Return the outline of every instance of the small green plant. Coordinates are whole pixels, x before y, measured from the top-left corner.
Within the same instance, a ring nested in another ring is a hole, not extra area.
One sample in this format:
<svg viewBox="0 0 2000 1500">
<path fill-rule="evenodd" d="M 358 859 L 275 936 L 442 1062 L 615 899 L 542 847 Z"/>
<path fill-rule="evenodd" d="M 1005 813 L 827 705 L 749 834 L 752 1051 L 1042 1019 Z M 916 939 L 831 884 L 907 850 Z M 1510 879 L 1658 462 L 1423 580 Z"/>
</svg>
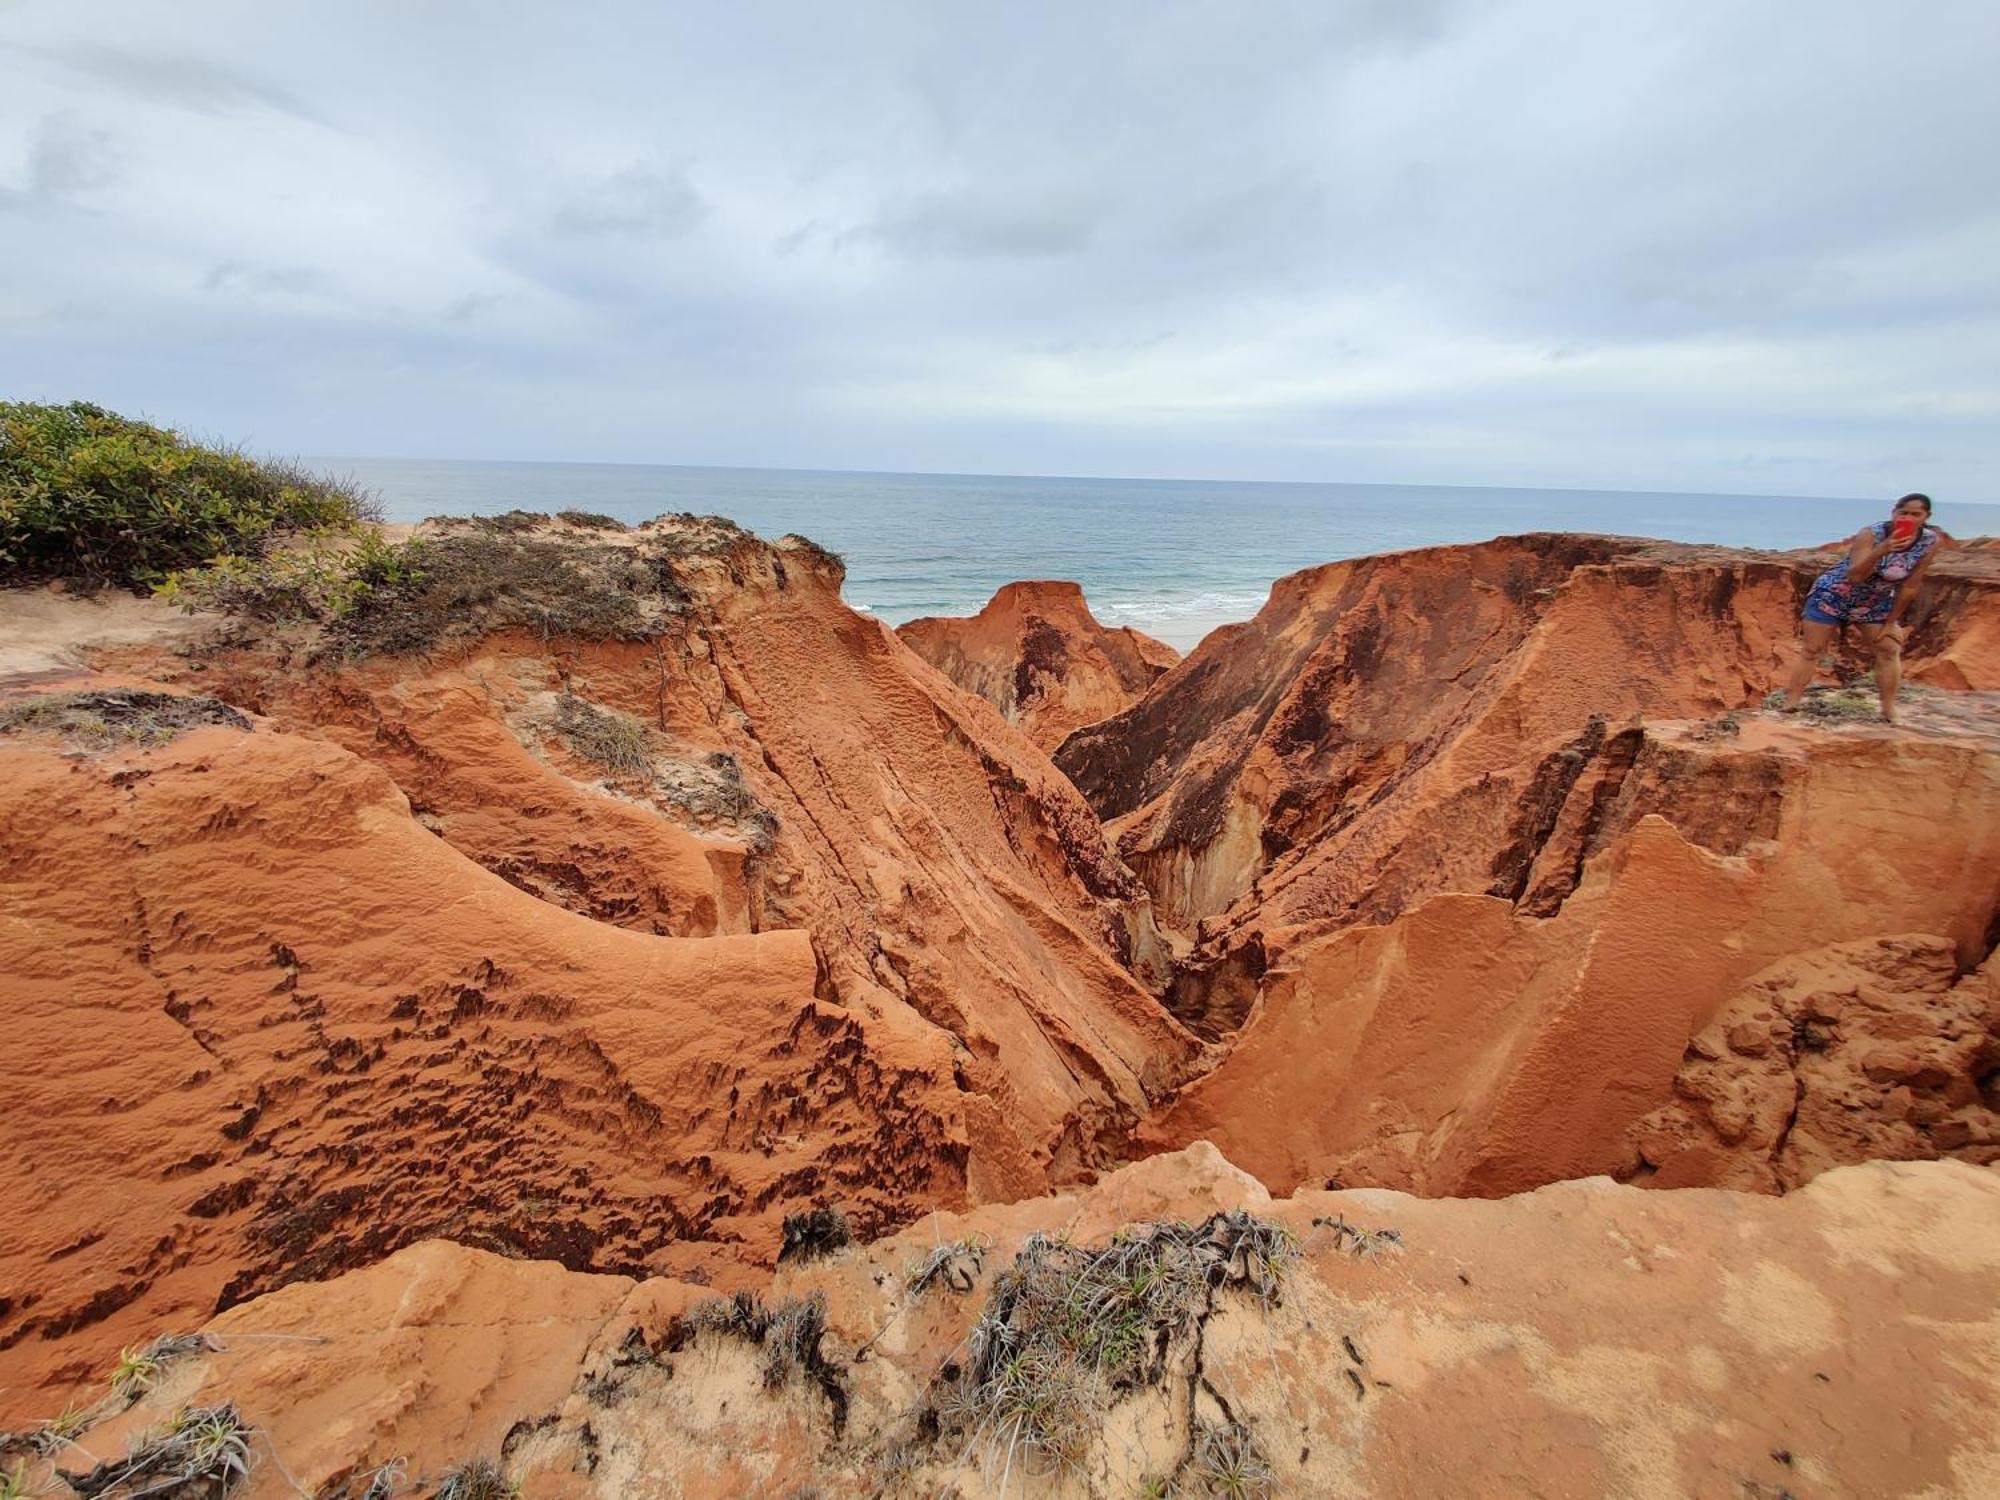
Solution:
<svg viewBox="0 0 2000 1500">
<path fill-rule="evenodd" d="M 375 590 L 408 588 L 422 578 L 423 541 L 392 544 L 375 528 L 315 531 L 292 544 L 255 555 L 223 555 L 198 568 L 177 570 L 153 588 L 156 595 L 188 612 L 209 609 L 279 624 L 321 623 L 342 619 Z"/>
<path fill-rule="evenodd" d="M 9 1470 L 0 1470 L 0 1500 L 28 1500 L 43 1493 L 41 1487 L 31 1484 L 24 1464 Z"/>
<path fill-rule="evenodd" d="M 1259 1500 L 1276 1490 L 1276 1474 L 1252 1434 L 1240 1424 L 1232 1423 L 1220 1426 L 1204 1425 L 1197 1427 L 1192 1448 L 1181 1472 L 1190 1483 L 1200 1486 L 1200 1493 L 1226 1500 Z"/>
<path fill-rule="evenodd" d="M 100 1464 L 87 1474 L 64 1476 L 72 1489 L 85 1497 L 119 1493 L 135 1500 L 142 1496 L 223 1496 L 248 1477 L 250 1471 L 252 1430 L 243 1422 L 233 1403 L 216 1406 L 184 1408 L 163 1428 L 141 1437 L 123 1458 Z"/>
<path fill-rule="evenodd" d="M 968 1355 L 934 1382 L 932 1397 L 938 1432 L 963 1437 L 968 1452 L 983 1449 L 988 1467 L 1003 1464 L 1009 1473 L 1023 1457 L 1068 1469 L 1080 1463 L 1098 1437 L 1104 1414 L 1126 1391 L 1157 1385 L 1165 1376 L 1169 1349 L 1185 1338 L 1198 1343 L 1217 1292 L 1240 1287 L 1273 1304 L 1300 1250 L 1286 1227 L 1240 1211 L 1213 1215 L 1201 1224 L 1159 1223 L 1128 1227 L 1100 1249 L 1087 1249 L 1046 1235 L 1030 1235 L 1012 1265 L 998 1274 L 968 1341 Z"/>
<path fill-rule="evenodd" d="M 254 459 L 236 450 L 192 442 L 179 434 L 81 401 L 63 404 L 0 402 L 0 582 L 58 578 L 139 587 L 219 555 L 259 553 L 274 536 L 320 527 L 345 528 L 374 517 L 374 499 L 349 482 L 309 472 L 294 463 Z"/>
<path fill-rule="evenodd" d="M 52 1458 L 70 1446 L 88 1429 L 98 1414 L 99 1407 L 80 1407 L 72 1403 L 58 1416 L 41 1424 L 27 1434 L 27 1444 L 39 1457 Z"/>
<path fill-rule="evenodd" d="M 617 775 L 636 778 L 650 777 L 652 762 L 646 728 L 629 716 L 597 707 L 587 700 L 566 692 L 558 699 L 554 725 L 557 734 L 573 752 Z"/>
<path fill-rule="evenodd" d="M 213 1350 L 216 1346 L 205 1334 L 161 1335 L 142 1347 L 123 1349 L 109 1380 L 113 1394 L 132 1402 L 147 1391 L 173 1361 L 188 1355 Z"/>
<path fill-rule="evenodd" d="M 506 1478 L 497 1465 L 490 1460 L 480 1459 L 460 1464 L 447 1473 L 434 1491 L 434 1500 L 512 1500 L 520 1494 L 519 1486 Z"/>
</svg>

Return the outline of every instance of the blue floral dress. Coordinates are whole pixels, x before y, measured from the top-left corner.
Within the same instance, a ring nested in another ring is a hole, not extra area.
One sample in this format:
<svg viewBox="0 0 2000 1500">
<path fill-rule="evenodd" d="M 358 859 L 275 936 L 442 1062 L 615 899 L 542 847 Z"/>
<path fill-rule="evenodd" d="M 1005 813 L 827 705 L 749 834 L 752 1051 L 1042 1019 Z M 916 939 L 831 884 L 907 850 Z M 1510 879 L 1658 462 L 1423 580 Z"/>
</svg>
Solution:
<svg viewBox="0 0 2000 1500">
<path fill-rule="evenodd" d="M 1900 586 L 1938 543 L 1938 532 L 1927 527 L 1917 542 L 1906 550 L 1888 553 L 1877 562 L 1874 572 L 1866 579 L 1857 581 L 1849 578 L 1850 558 L 1845 557 L 1815 580 L 1805 602 L 1805 617 L 1822 623 L 1879 625 L 1887 621 Z M 1874 541 L 1878 544 L 1888 536 L 1892 523 L 1886 520 L 1869 528 Z"/>
</svg>

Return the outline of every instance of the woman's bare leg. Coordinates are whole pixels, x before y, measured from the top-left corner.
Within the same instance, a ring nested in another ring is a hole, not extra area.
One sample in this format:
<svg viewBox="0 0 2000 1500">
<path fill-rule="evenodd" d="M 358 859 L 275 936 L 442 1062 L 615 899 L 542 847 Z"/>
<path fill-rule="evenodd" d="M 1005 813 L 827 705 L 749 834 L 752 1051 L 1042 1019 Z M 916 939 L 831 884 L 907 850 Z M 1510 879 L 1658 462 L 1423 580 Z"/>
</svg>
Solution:
<svg viewBox="0 0 2000 1500">
<path fill-rule="evenodd" d="M 1887 628 L 1877 627 L 1869 634 L 1875 661 L 1874 672 L 1883 720 L 1892 723 L 1897 722 L 1897 700 L 1901 675 L 1901 639 L 1897 633 Z"/>
<path fill-rule="evenodd" d="M 1815 672 L 1818 659 L 1832 643 L 1837 627 L 1806 620 L 1803 624 L 1802 634 L 1791 673 L 1784 684 L 1781 708 L 1789 710 L 1797 707 Z"/>
</svg>

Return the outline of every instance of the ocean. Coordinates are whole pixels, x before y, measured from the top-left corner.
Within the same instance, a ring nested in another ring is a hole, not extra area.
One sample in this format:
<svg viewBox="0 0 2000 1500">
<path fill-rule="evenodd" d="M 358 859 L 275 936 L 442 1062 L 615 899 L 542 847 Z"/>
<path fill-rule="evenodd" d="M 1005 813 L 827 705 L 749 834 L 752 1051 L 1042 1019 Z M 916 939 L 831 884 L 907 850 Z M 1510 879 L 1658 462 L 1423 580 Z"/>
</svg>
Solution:
<svg viewBox="0 0 2000 1500">
<path fill-rule="evenodd" d="M 1103 624 L 1133 626 L 1185 651 L 1216 625 L 1254 615 L 1275 579 L 1304 567 L 1363 554 L 1531 531 L 1586 531 L 1781 549 L 1827 542 L 1886 514 L 1894 496 L 1860 499 L 1389 485 L 1188 481 L 801 471 L 637 465 L 342 458 L 316 461 L 377 491 L 394 521 L 509 510 L 585 510 L 635 523 L 669 511 L 724 515 L 768 538 L 797 531 L 845 556 L 847 602 L 895 624 L 923 615 L 973 613 L 1005 582 L 1040 577 L 1076 580 Z M 1958 536 L 2000 532 L 2000 506 L 1941 503 L 1938 522 Z"/>
</svg>

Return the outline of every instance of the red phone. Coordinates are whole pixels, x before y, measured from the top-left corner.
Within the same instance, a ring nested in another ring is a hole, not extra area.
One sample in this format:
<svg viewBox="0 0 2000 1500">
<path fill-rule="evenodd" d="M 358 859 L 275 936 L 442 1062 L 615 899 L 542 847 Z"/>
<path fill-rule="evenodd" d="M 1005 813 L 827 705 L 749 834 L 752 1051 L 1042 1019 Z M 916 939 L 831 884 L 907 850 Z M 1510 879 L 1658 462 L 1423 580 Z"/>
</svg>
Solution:
<svg viewBox="0 0 2000 1500">
<path fill-rule="evenodd" d="M 1909 516 L 1899 516 L 1894 519 L 1891 534 L 1891 539 L 1899 542 L 1912 538 L 1920 528 L 1922 524 L 1917 518 Z"/>
</svg>

